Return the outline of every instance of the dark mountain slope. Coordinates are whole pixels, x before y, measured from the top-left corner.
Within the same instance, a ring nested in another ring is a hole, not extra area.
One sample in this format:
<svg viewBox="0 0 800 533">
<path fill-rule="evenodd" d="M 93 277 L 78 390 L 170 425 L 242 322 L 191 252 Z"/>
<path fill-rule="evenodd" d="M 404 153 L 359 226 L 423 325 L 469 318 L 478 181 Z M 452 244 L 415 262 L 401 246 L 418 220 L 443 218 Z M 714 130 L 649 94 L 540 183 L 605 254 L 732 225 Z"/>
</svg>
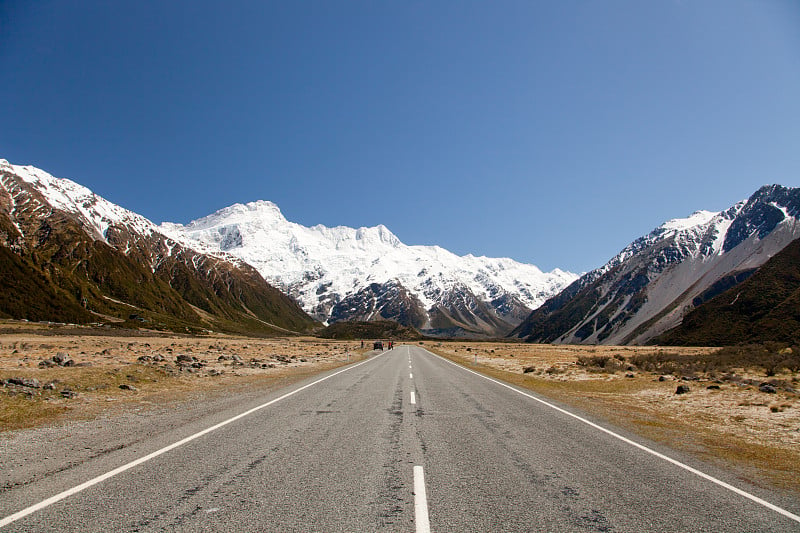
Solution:
<svg viewBox="0 0 800 533">
<path fill-rule="evenodd" d="M 687 314 L 680 325 L 667 333 L 655 339 L 657 344 L 714 346 L 744 343 L 762 343 L 768 341 L 776 341 L 794 344 L 800 344 L 800 240 L 795 240 L 764 264 L 744 282 L 716 296 Z"/>
</svg>

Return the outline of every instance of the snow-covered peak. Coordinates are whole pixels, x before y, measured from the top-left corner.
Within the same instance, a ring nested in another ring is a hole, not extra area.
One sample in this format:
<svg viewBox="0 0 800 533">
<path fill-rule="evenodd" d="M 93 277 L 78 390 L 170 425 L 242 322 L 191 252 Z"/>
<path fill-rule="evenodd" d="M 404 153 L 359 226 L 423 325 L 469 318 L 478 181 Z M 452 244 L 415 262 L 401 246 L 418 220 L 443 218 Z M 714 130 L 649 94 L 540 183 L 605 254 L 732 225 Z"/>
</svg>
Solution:
<svg viewBox="0 0 800 533">
<path fill-rule="evenodd" d="M 222 209 L 212 214 L 189 223 L 187 227 L 194 231 L 217 226 L 220 220 L 225 220 L 229 222 L 242 223 L 250 223 L 254 221 L 282 223 L 287 222 L 278 206 L 272 202 L 263 200 L 251 202 L 245 204 L 237 203 Z"/>
<path fill-rule="evenodd" d="M 255 267 L 268 281 L 289 291 L 307 311 L 312 311 L 333 294 L 340 298 L 356 293 L 369 284 L 398 282 L 429 308 L 435 304 L 438 297 L 454 287 L 465 286 L 475 294 L 488 300 L 505 293 L 512 294 L 530 308 L 534 308 L 578 276 L 561 270 L 545 274 L 535 266 L 517 262 L 507 258 L 497 259 L 470 256 L 460 257 L 438 246 L 407 246 L 384 225 L 355 228 L 343 226 L 329 227 L 322 225 L 308 227 L 286 220 L 274 204 L 263 201 L 245 205 L 237 204 L 186 225 L 165 224 L 161 228 L 171 233 L 181 233 L 186 238 L 233 254 Z"/>
<path fill-rule="evenodd" d="M 688 217 L 686 218 L 678 218 L 670 220 L 661 225 L 659 228 L 666 232 L 673 231 L 678 232 L 706 224 L 720 213 L 703 210 L 698 210 Z"/>
<path fill-rule="evenodd" d="M 78 215 L 88 227 L 95 231 L 96 237 L 105 240 L 107 231 L 110 226 L 119 225 L 129 227 L 144 235 L 148 235 L 157 230 L 156 226 L 146 218 L 121 207 L 95 194 L 87 188 L 68 179 L 55 177 L 44 171 L 35 167 L 9 164 L 6 160 L 1 160 L 0 165 L 3 170 L 15 174 L 23 181 L 32 185 L 45 199 L 52 207 L 64 211 Z"/>
</svg>

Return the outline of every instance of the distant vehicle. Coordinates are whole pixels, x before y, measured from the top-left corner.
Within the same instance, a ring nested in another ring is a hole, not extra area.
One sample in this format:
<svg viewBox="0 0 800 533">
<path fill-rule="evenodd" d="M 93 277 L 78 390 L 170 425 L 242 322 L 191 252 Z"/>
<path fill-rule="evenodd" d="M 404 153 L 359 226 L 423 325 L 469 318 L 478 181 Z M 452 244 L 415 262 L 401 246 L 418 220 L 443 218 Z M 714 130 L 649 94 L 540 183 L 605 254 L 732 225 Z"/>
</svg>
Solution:
<svg viewBox="0 0 800 533">
<path fill-rule="evenodd" d="M 383 343 L 380 341 L 376 341 L 375 343 L 374 341 L 373 349 L 378 350 L 383 350 Z"/>
</svg>

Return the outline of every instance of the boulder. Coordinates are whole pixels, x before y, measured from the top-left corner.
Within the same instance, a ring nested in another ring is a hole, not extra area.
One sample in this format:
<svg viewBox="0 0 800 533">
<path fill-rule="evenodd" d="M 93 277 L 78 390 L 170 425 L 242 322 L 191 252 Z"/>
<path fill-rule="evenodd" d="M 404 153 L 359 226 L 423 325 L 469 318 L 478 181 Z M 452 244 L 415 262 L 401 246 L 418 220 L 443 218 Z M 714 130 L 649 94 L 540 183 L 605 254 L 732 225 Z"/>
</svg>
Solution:
<svg viewBox="0 0 800 533">
<path fill-rule="evenodd" d="M 67 352 L 58 352 L 55 356 L 51 357 L 53 362 L 60 366 L 72 366 L 74 363 Z"/>
<path fill-rule="evenodd" d="M 41 388 L 42 386 L 38 380 L 34 378 L 10 378 L 6 380 L 6 384 L 11 384 L 31 388 Z"/>
</svg>

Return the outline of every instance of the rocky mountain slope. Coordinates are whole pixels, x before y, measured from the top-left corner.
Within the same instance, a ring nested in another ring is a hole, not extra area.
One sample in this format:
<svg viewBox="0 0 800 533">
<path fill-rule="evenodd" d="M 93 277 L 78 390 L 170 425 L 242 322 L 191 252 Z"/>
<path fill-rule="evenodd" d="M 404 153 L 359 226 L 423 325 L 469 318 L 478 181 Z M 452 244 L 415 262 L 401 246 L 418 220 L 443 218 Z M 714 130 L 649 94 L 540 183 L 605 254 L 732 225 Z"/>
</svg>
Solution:
<svg viewBox="0 0 800 533">
<path fill-rule="evenodd" d="M 545 274 L 536 267 L 511 260 L 470 256 L 460 257 L 437 246 L 407 246 L 384 226 L 361 228 L 313 226 L 307 227 L 286 220 L 276 205 L 269 201 L 233 205 L 187 225 L 165 224 L 160 229 L 177 240 L 190 241 L 208 249 L 231 254 L 252 265 L 272 284 L 285 291 L 316 319 L 329 323 L 345 320 L 369 321 L 379 319 L 391 319 L 429 334 L 453 336 L 505 335 L 548 298 L 576 279 L 577 275 L 557 270 Z"/>
<path fill-rule="evenodd" d="M 532 313 L 511 335 L 533 342 L 602 344 L 642 344 L 680 324 L 685 315 L 703 302 L 743 281 L 768 260 L 800 236 L 800 190 L 773 185 L 761 188 L 748 199 L 721 213 L 699 211 L 687 218 L 669 221 L 627 247 L 604 266 L 586 274 Z"/>
<path fill-rule="evenodd" d="M 196 246 L 165 235 L 151 221 L 107 201 L 74 182 L 54 177 L 34 167 L 12 165 L 0 159 L 0 316 L 6 317 L 81 323 L 98 322 L 183 331 L 213 330 L 265 334 L 308 330 L 316 324 L 295 302 L 270 285 L 250 266 L 230 255 L 205 253 Z"/>
<path fill-rule="evenodd" d="M 717 346 L 729 344 L 775 342 L 794 344 L 800 343 L 800 239 L 793 241 L 759 268 L 744 281 L 705 301 L 698 307 L 687 314 L 680 325 L 655 340 L 659 344 L 670 345 Z"/>
</svg>

